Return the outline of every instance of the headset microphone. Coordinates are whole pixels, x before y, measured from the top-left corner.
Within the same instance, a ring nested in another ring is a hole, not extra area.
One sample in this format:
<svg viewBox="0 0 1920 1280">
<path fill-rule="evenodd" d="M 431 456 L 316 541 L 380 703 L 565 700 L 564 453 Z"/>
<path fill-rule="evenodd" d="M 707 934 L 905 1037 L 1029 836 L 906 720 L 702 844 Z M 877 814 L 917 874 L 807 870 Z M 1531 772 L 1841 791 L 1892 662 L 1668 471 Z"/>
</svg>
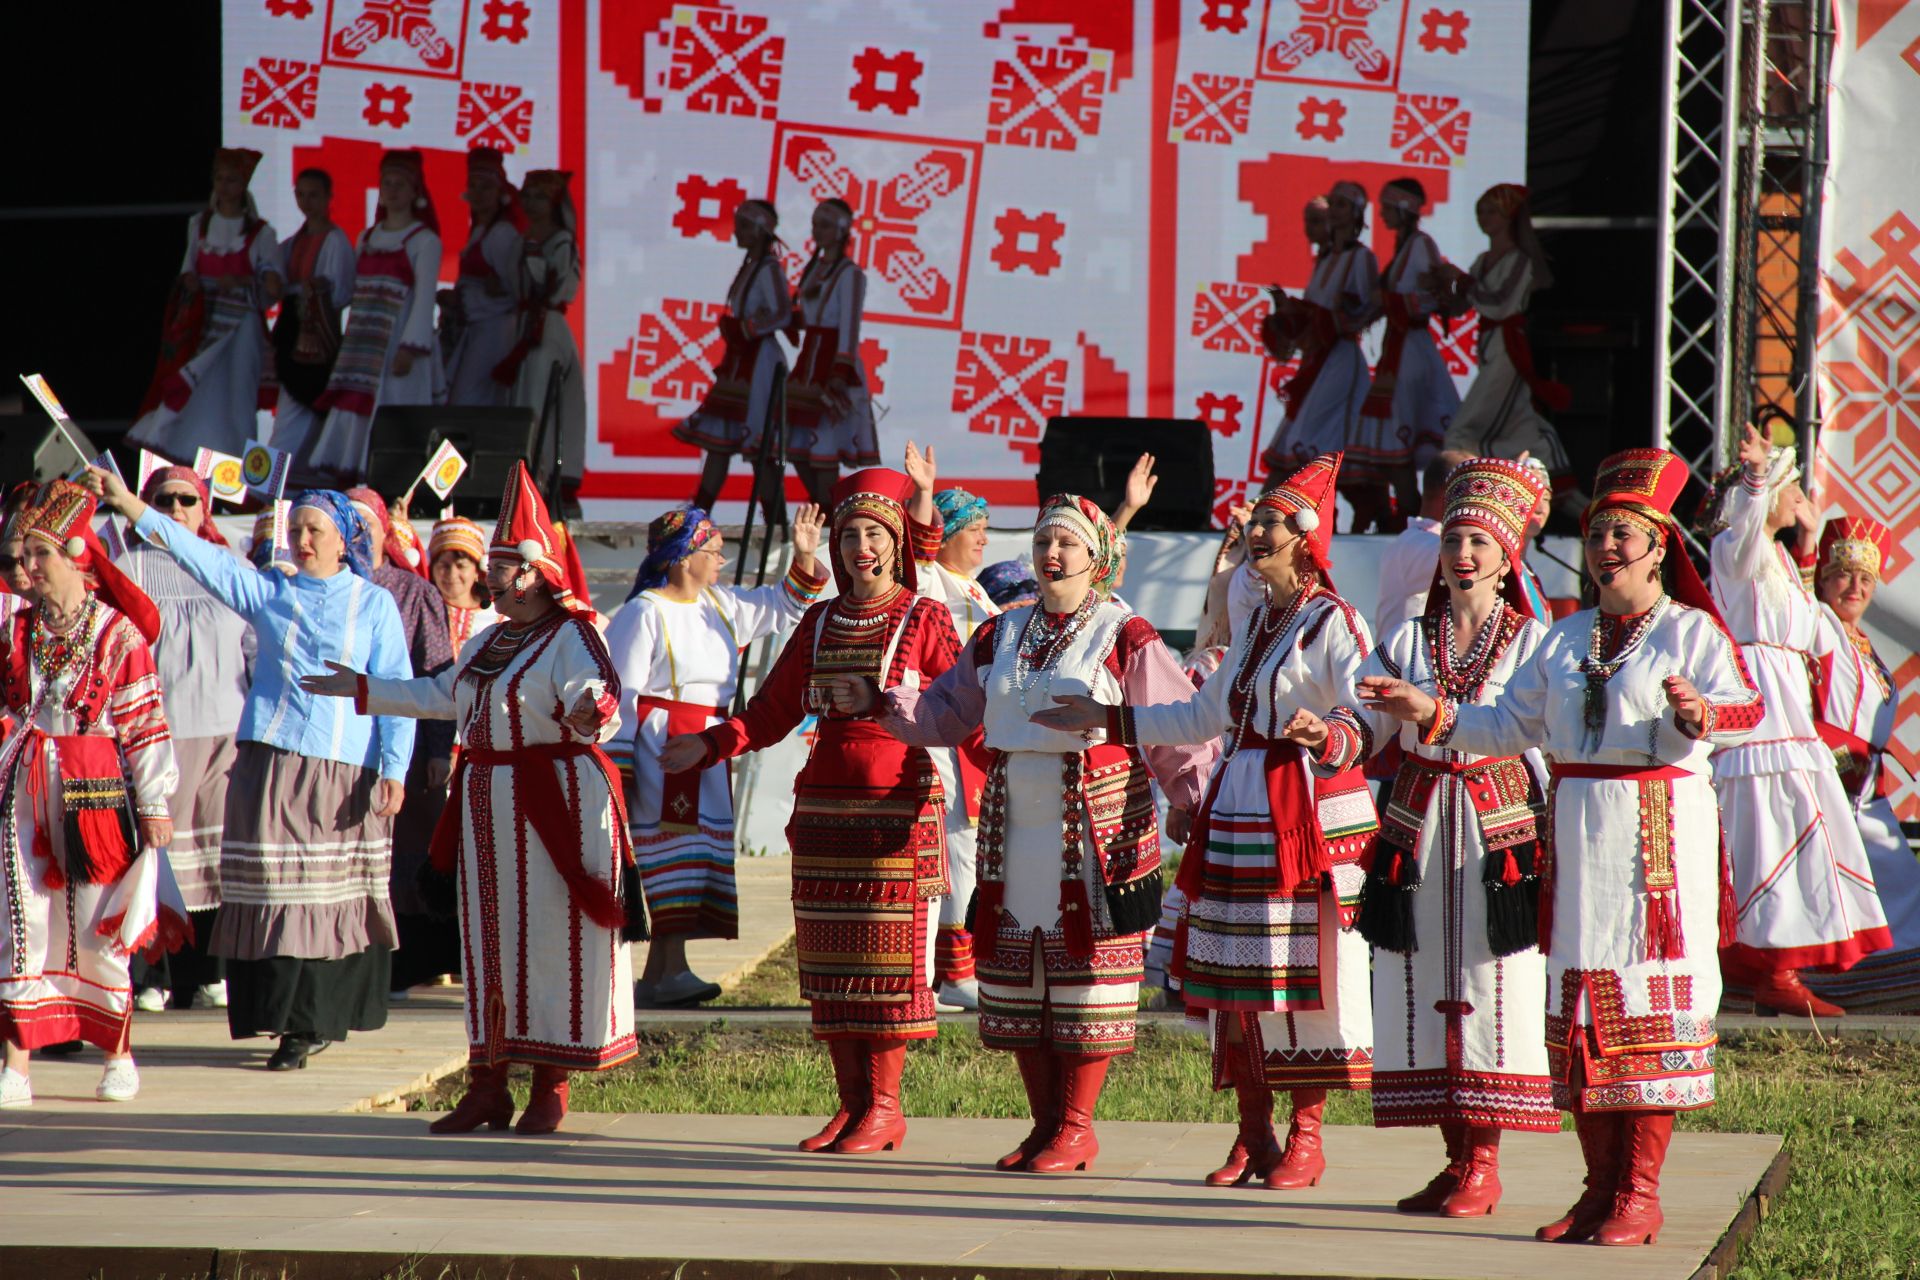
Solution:
<svg viewBox="0 0 1920 1280">
<path fill-rule="evenodd" d="M 1611 586 L 1621 572 L 1651 555 L 1652 546 L 1648 550 L 1630 560 L 1626 561 L 1617 568 L 1603 571 L 1596 576 L 1601 586 Z"/>
<path fill-rule="evenodd" d="M 1090 573 L 1092 565 L 1090 564 L 1081 570 L 1069 572 L 1062 570 L 1049 570 L 1045 571 L 1049 581 L 1059 582 L 1072 577 L 1078 576 L 1083 573 Z"/>
</svg>

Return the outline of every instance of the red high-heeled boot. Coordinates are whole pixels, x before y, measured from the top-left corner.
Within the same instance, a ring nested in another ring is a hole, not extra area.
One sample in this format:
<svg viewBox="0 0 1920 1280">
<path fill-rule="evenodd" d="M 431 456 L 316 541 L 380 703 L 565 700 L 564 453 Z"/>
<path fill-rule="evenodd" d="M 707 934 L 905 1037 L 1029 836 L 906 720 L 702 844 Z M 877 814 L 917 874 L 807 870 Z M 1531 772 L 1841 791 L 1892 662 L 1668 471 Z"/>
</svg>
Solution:
<svg viewBox="0 0 1920 1280">
<path fill-rule="evenodd" d="M 1047 1047 L 1019 1048 L 1013 1052 L 1028 1099 L 1033 1127 L 1017 1148 L 998 1160 L 995 1167 L 1002 1171 L 1023 1171 L 1033 1157 L 1050 1143 L 1060 1128 L 1062 1086 L 1059 1060 Z"/>
<path fill-rule="evenodd" d="M 1492 1214 L 1503 1192 L 1498 1173 L 1500 1130 L 1492 1126 L 1469 1126 L 1466 1135 L 1466 1161 L 1457 1186 L 1438 1210 L 1443 1217 L 1471 1217 Z"/>
<path fill-rule="evenodd" d="M 1595 1230 L 1591 1239 L 1597 1244 L 1621 1246 L 1656 1243 L 1664 1220 L 1658 1198 L 1659 1178 L 1671 1138 L 1675 1112 L 1667 1111 L 1630 1112 L 1622 1117 L 1617 1159 L 1618 1180 L 1608 1216 Z"/>
<path fill-rule="evenodd" d="M 1089 1169 L 1097 1156 L 1099 1148 L 1093 1125 L 1094 1111 L 1112 1055 L 1057 1054 L 1062 1075 L 1061 1122 L 1058 1130 L 1044 1148 L 1027 1161 L 1028 1172 L 1057 1173 Z"/>
<path fill-rule="evenodd" d="M 535 1065 L 533 1072 L 529 1103 L 515 1127 L 515 1133 L 525 1136 L 549 1134 L 556 1131 L 567 1113 L 569 1098 L 568 1072 L 563 1068 L 546 1065 Z"/>
<path fill-rule="evenodd" d="M 798 1143 L 798 1149 L 807 1152 L 817 1152 L 829 1148 L 849 1126 L 856 1123 L 867 1107 L 866 1078 L 866 1049 L 863 1041 L 845 1038 L 834 1038 L 827 1042 L 838 1094 L 839 1108 L 822 1129 Z"/>
<path fill-rule="evenodd" d="M 1820 998 L 1805 985 L 1796 969 L 1772 969 L 1754 979 L 1752 990 L 1757 1012 L 1784 1013 L 1794 1016 L 1836 1018 L 1844 1016 L 1844 1009 Z"/>
<path fill-rule="evenodd" d="M 1439 1213 L 1447 1198 L 1458 1187 L 1467 1162 L 1467 1125 L 1456 1121 L 1444 1121 L 1440 1126 L 1447 1154 L 1447 1164 L 1422 1190 L 1396 1202 L 1396 1210 L 1405 1213 Z"/>
<path fill-rule="evenodd" d="M 879 1042 L 864 1040 L 868 1103 L 862 1116 L 841 1134 L 831 1149 L 839 1153 L 860 1154 L 899 1149 L 903 1145 L 907 1130 L 901 1103 L 901 1079 L 907 1047 L 904 1041 Z"/>
<path fill-rule="evenodd" d="M 1596 1113 L 1584 1109 L 1574 1112 L 1574 1120 L 1586 1167 L 1585 1188 L 1577 1200 L 1561 1218 L 1536 1230 L 1536 1239 L 1551 1242 L 1579 1243 L 1588 1240 L 1610 1211 L 1617 1179 L 1616 1164 L 1619 1140 L 1620 1117 L 1612 1113 Z"/>
<path fill-rule="evenodd" d="M 1317 1185 L 1326 1168 L 1321 1139 L 1323 1110 L 1327 1091 L 1323 1089 L 1294 1089 L 1292 1093 L 1292 1117 L 1287 1139 L 1281 1159 L 1264 1178 L 1264 1185 L 1270 1189 L 1304 1189 Z"/>
<path fill-rule="evenodd" d="M 471 1063 L 468 1069 L 468 1087 L 454 1110 L 431 1123 L 429 1129 L 432 1134 L 456 1134 L 472 1132 L 482 1127 L 498 1130 L 506 1128 L 512 1119 L 512 1101 L 506 1086 L 507 1067 Z"/>
<path fill-rule="evenodd" d="M 1272 1125 L 1273 1092 L 1262 1084 L 1245 1082 L 1236 1073 L 1232 1078 L 1239 1116 L 1239 1126 L 1235 1141 L 1223 1165 L 1205 1177 L 1208 1186 L 1233 1186 L 1243 1184 L 1254 1178 L 1264 1179 L 1281 1160 L 1282 1152 Z"/>
</svg>

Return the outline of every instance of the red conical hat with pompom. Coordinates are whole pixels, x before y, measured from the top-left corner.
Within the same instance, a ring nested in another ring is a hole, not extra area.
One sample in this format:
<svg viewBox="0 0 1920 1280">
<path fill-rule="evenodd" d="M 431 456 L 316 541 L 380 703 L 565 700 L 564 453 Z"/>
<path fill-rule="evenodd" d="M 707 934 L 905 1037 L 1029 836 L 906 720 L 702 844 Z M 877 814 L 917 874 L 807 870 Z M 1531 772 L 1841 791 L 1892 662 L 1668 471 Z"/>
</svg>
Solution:
<svg viewBox="0 0 1920 1280">
<path fill-rule="evenodd" d="M 501 511 L 488 549 L 490 558 L 516 559 L 534 568 L 547 585 L 556 602 L 569 611 L 591 617 L 594 609 L 584 594 L 585 583 L 577 584 L 583 594 L 577 595 L 566 562 L 566 551 L 559 541 L 543 501 L 524 462 L 516 461 L 503 493 Z"/>
<path fill-rule="evenodd" d="M 1334 531 L 1337 476 L 1344 454 L 1337 452 L 1316 457 L 1259 498 L 1254 508 L 1271 507 L 1288 515 L 1306 539 L 1312 560 L 1331 585 L 1331 541 Z"/>
<path fill-rule="evenodd" d="M 80 485 L 58 478 L 41 491 L 38 501 L 20 514 L 20 527 L 24 539 L 36 539 L 60 549 L 87 577 L 95 595 L 130 620 L 149 644 L 156 642 L 161 627 L 158 611 L 146 594 L 113 564 L 93 528 L 97 505 L 94 496 Z"/>
</svg>

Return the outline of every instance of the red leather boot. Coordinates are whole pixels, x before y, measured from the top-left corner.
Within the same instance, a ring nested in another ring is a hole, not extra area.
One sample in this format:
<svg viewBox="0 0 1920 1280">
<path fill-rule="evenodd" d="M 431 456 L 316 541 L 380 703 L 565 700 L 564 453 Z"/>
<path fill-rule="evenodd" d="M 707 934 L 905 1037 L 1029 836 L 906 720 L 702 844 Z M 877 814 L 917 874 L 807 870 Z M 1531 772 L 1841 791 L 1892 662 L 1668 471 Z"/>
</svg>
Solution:
<svg viewBox="0 0 1920 1280">
<path fill-rule="evenodd" d="M 535 1065 L 533 1072 L 529 1103 L 515 1127 L 515 1133 L 522 1135 L 544 1135 L 556 1131 L 567 1113 L 569 1097 L 568 1072 L 562 1068 L 544 1065 Z"/>
<path fill-rule="evenodd" d="M 494 1130 L 506 1129 L 512 1118 L 512 1102 L 506 1086 L 506 1067 L 471 1064 L 468 1069 L 468 1088 L 453 1111 L 430 1123 L 430 1134 L 468 1134 L 484 1126 Z"/>
<path fill-rule="evenodd" d="M 1609 1215 L 1595 1230 L 1592 1239 L 1597 1244 L 1621 1246 L 1655 1243 L 1664 1221 L 1658 1198 L 1659 1179 L 1672 1133 L 1675 1112 L 1667 1111 L 1629 1113 L 1623 1117 L 1617 1161 L 1618 1180 Z"/>
<path fill-rule="evenodd" d="M 1461 1122 L 1447 1121 L 1440 1124 L 1447 1155 L 1447 1164 L 1421 1191 L 1396 1202 L 1396 1210 L 1405 1213 L 1439 1213 L 1446 1200 L 1458 1186 L 1467 1162 L 1467 1126 Z"/>
<path fill-rule="evenodd" d="M 1237 1078 L 1234 1082 L 1239 1115 L 1239 1130 L 1224 1165 L 1207 1175 L 1205 1181 L 1208 1186 L 1232 1186 L 1244 1184 L 1254 1178 L 1264 1179 L 1279 1163 L 1282 1153 L 1272 1126 L 1273 1092 L 1262 1084 L 1247 1083 Z"/>
<path fill-rule="evenodd" d="M 1585 1188 L 1579 1198 L 1561 1218 L 1536 1230 L 1536 1239 L 1552 1242 L 1578 1243 L 1588 1240 L 1610 1211 L 1617 1179 L 1616 1161 L 1618 1153 L 1621 1118 L 1613 1113 L 1579 1110 L 1574 1113 L 1574 1120 L 1586 1167 Z"/>
<path fill-rule="evenodd" d="M 1470 1126 L 1466 1134 L 1466 1162 L 1456 1190 L 1447 1197 L 1440 1209 L 1441 1216 L 1458 1218 L 1490 1215 L 1503 1194 L 1498 1174 L 1500 1130 L 1492 1126 Z"/>
<path fill-rule="evenodd" d="M 1024 1171 L 1031 1160 L 1051 1142 L 1060 1129 L 1061 1119 L 1062 1084 L 1059 1058 L 1046 1047 L 1015 1049 L 1015 1059 L 1026 1091 L 1033 1127 L 1017 1148 L 998 1160 L 995 1167 L 1002 1171 Z"/>
<path fill-rule="evenodd" d="M 901 1103 L 901 1080 L 907 1047 L 904 1041 L 868 1041 L 863 1042 L 867 1081 L 868 1103 L 862 1116 L 839 1136 L 832 1149 L 838 1153 L 863 1154 L 898 1149 L 903 1145 L 907 1130 Z"/>
<path fill-rule="evenodd" d="M 851 1124 L 855 1124 L 867 1108 L 866 1079 L 866 1055 L 864 1041 L 835 1037 L 826 1042 L 835 1078 L 839 1108 L 822 1129 L 798 1143 L 798 1149 L 807 1152 L 818 1152 L 831 1146 Z"/>
<path fill-rule="evenodd" d="M 1758 975 L 1753 981 L 1753 996 L 1757 1011 L 1768 1011 L 1798 1016 L 1837 1018 L 1844 1016 L 1844 1009 L 1820 998 L 1807 988 L 1796 970 L 1789 968 L 1772 970 Z"/>
<path fill-rule="evenodd" d="M 1327 1091 L 1323 1089 L 1294 1089 L 1292 1093 L 1292 1118 L 1282 1158 L 1264 1178 L 1264 1185 L 1270 1189 L 1303 1189 L 1318 1185 L 1326 1167 L 1321 1138 L 1323 1110 Z"/>
<path fill-rule="evenodd" d="M 1057 1054 L 1061 1072 L 1061 1124 L 1047 1145 L 1028 1161 L 1027 1170 L 1038 1173 L 1056 1173 L 1090 1169 L 1099 1152 L 1093 1125 L 1094 1111 L 1112 1055 Z"/>
</svg>

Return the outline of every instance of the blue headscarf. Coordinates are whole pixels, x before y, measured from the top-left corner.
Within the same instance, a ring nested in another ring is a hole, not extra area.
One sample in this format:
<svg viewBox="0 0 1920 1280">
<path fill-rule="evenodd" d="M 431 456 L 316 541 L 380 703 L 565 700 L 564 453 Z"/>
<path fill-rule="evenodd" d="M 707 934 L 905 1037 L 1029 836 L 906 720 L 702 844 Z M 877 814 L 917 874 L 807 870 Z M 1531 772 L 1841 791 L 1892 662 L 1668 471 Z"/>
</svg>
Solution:
<svg viewBox="0 0 1920 1280">
<path fill-rule="evenodd" d="M 977 581 L 995 605 L 1004 607 L 1014 601 L 1038 596 L 1039 589 L 1030 563 L 1024 560 L 1008 560 L 988 566 L 977 575 Z"/>
<path fill-rule="evenodd" d="M 949 539 L 977 519 L 984 520 L 988 515 L 988 505 L 985 500 L 961 488 L 950 488 L 936 493 L 934 497 L 935 505 L 943 521 L 942 540 Z"/>
<path fill-rule="evenodd" d="M 311 507 L 325 514 L 335 525 L 345 544 L 346 564 L 350 571 L 365 579 L 372 580 L 372 540 L 367 525 L 346 495 L 336 490 L 315 489 L 301 492 L 294 497 L 288 515 L 302 507 Z"/>
<path fill-rule="evenodd" d="M 638 570 L 627 599 L 665 584 L 672 566 L 692 553 L 718 532 L 704 510 L 690 506 L 671 511 L 655 519 L 648 527 L 648 550 Z"/>
</svg>

